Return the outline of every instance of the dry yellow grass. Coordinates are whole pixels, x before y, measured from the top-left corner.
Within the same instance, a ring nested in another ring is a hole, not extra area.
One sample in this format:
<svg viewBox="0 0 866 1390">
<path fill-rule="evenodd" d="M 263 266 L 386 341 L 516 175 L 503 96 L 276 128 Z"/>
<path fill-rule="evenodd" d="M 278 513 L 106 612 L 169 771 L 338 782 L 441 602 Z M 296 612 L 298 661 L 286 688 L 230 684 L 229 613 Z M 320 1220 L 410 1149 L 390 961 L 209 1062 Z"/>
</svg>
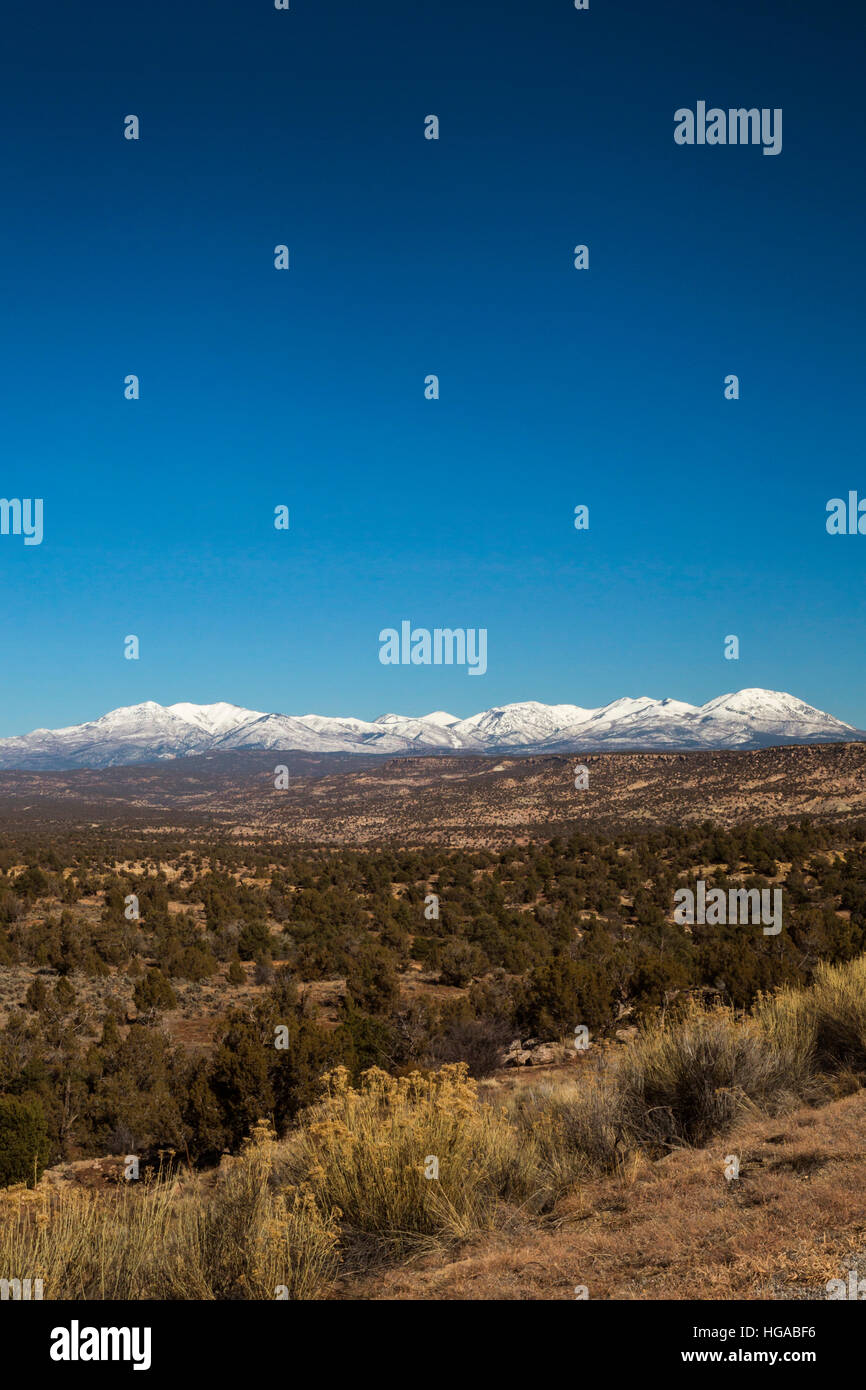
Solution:
<svg viewBox="0 0 866 1390">
<path fill-rule="evenodd" d="M 629 1049 L 489 1103 L 461 1063 L 399 1078 L 371 1068 L 354 1087 L 342 1067 L 325 1076 L 323 1096 L 282 1143 L 264 1121 L 255 1127 L 241 1154 L 208 1179 L 165 1173 L 114 1191 L 10 1190 L 0 1196 L 0 1278 L 42 1279 L 46 1299 L 507 1298 L 571 1298 L 579 1285 L 601 1299 L 822 1297 L 826 1284 L 858 1260 L 866 1273 L 866 1094 L 858 1087 L 866 1066 L 866 961 L 821 969 L 812 990 L 764 998 L 751 1019 L 696 1006 L 681 1018 L 648 1025 Z"/>
<path fill-rule="evenodd" d="M 286 1178 L 307 1184 L 321 1206 L 341 1211 L 344 1228 L 394 1250 L 422 1241 L 464 1238 L 503 1219 L 510 1204 L 536 1201 L 544 1183 L 537 1146 L 519 1134 L 506 1115 L 479 1101 L 476 1083 L 469 1078 L 466 1064 L 451 1064 L 434 1073 L 395 1078 L 376 1068 L 365 1073 L 358 1088 L 350 1087 L 347 1072 L 341 1067 L 326 1076 L 324 1100 L 307 1115 L 305 1125 L 286 1143 L 282 1163 Z"/>
<path fill-rule="evenodd" d="M 791 1089 L 803 1096 L 813 1090 L 818 1076 L 851 1072 L 866 1074 L 866 956 L 840 965 L 819 964 L 811 987 L 804 991 L 785 989 L 759 999 L 755 1012 L 755 1021 L 771 1048 L 784 1063 Z"/>
<path fill-rule="evenodd" d="M 336 1273 L 338 1232 L 334 1217 L 322 1214 L 309 1191 L 275 1192 L 270 1180 L 276 1143 L 267 1125 L 257 1127 L 241 1154 L 212 1185 L 194 1180 L 180 1182 L 170 1174 L 158 1174 L 131 1188 L 98 1192 L 72 1188 L 67 1191 L 9 1189 L 0 1199 L 0 1270 L 2 1277 L 43 1280 L 43 1299 L 208 1300 L 234 1298 L 307 1300 L 320 1297 Z"/>
<path fill-rule="evenodd" d="M 451 1256 L 442 1253 L 341 1278 L 336 1291 L 341 1298 L 382 1300 L 571 1300 L 581 1284 L 593 1300 L 761 1300 L 826 1297 L 826 1282 L 857 1266 L 866 1275 L 866 1093 L 860 1092 L 817 1109 L 801 1108 L 780 1120 L 745 1118 L 725 1140 L 703 1150 L 679 1149 L 660 1162 L 637 1161 L 616 1176 L 589 1182 L 559 1204 L 552 1216 L 515 1232 L 483 1234 Z M 731 1154 L 740 1156 L 740 1178 L 728 1182 L 724 1172 Z"/>
</svg>

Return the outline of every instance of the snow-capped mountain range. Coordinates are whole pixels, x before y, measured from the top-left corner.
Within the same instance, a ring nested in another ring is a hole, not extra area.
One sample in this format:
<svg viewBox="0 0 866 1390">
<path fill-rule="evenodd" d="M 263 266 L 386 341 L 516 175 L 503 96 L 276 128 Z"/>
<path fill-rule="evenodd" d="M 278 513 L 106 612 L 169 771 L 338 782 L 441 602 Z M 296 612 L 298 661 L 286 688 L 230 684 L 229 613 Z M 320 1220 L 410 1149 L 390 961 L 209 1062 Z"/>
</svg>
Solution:
<svg viewBox="0 0 866 1390">
<path fill-rule="evenodd" d="M 568 704 L 547 705 L 530 701 L 495 707 L 461 720 L 441 710 L 417 718 L 388 713 L 371 722 L 352 717 L 270 714 L 226 703 L 161 705 L 152 701 L 116 709 L 89 723 L 54 730 L 38 729 L 26 735 L 0 740 L 0 769 L 52 770 L 155 762 L 200 754 L 247 749 L 318 753 L 413 754 L 468 752 L 479 754 L 583 752 L 632 749 L 666 750 L 756 748 L 778 744 L 862 740 L 866 734 L 788 694 L 756 688 L 723 695 L 699 707 L 671 699 L 623 698 L 595 710 Z"/>
</svg>

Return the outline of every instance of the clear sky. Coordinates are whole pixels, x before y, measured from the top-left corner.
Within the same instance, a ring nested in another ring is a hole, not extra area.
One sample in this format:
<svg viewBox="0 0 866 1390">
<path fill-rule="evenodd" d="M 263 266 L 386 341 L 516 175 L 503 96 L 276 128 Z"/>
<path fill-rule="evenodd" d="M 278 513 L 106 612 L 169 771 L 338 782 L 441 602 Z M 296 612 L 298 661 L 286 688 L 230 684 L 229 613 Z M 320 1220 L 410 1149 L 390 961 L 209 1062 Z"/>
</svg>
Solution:
<svg viewBox="0 0 866 1390">
<path fill-rule="evenodd" d="M 0 90 L 3 497 L 44 498 L 44 543 L 0 535 L 0 735 L 81 722 L 124 703 L 225 700 L 287 714 L 468 713 L 524 698 L 596 706 L 623 695 L 671 696 L 696 703 L 747 685 L 786 690 L 863 728 L 866 536 L 828 536 L 826 501 L 866 487 L 863 441 L 864 205 L 863 8 L 853 3 L 747 0 L 723 4 L 596 0 L 582 13 L 568 0 L 294 1 L 285 13 L 266 0 L 172 4 L 36 6 L 5 18 Z M 473 679 L 460 667 L 382 667 L 377 634 L 406 618 L 414 625 L 487 628 L 488 673 Z M 674 111 L 697 103 L 783 109 L 783 152 L 674 144 Z M 723 659 L 725 635 L 740 636 L 741 660 Z M 575 244 L 590 246 L 590 270 L 573 269 Z M 124 400 L 126 374 L 140 376 L 141 400 Z M 290 531 L 273 529 L 275 505 L 290 507 Z M 125 635 L 140 637 L 140 661 L 123 659 Z M 590 506 L 589 531 L 573 529 L 577 503 Z M 290 246 L 291 270 L 273 268 L 278 243 Z M 740 400 L 723 399 L 727 374 L 740 376 Z M 128 113 L 142 122 L 138 142 L 122 138 Z M 428 373 L 440 376 L 440 400 L 423 398 Z M 440 116 L 440 140 L 424 139 L 426 115 Z"/>
</svg>

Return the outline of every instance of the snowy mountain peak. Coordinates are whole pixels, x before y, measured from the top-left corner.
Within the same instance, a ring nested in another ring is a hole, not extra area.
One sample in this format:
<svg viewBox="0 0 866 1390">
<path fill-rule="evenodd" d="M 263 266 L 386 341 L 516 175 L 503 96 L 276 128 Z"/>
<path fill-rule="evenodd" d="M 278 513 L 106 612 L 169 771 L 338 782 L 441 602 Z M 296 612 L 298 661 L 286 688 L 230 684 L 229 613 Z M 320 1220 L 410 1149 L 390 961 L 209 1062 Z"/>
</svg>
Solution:
<svg viewBox="0 0 866 1390">
<path fill-rule="evenodd" d="M 226 702 L 218 702 L 212 704 L 200 705 L 185 703 L 177 703 L 167 707 L 168 711 L 210 733 L 223 733 L 230 729 L 238 726 L 251 718 L 261 717 L 261 712 L 252 711 Z"/>
<path fill-rule="evenodd" d="M 789 694 L 761 688 L 746 688 L 739 691 L 720 696 L 701 707 L 701 714 L 716 714 L 721 711 L 759 721 L 784 719 L 822 722 L 829 720 L 836 727 L 853 731 L 853 726 L 834 719 L 818 709 Z"/>
<path fill-rule="evenodd" d="M 532 700 L 494 707 L 463 719 L 440 710 L 418 717 L 388 713 L 371 722 L 352 716 L 267 714 L 222 701 L 203 705 L 181 702 L 166 707 L 152 701 L 115 709 L 88 723 L 53 730 L 38 729 L 27 735 L 0 740 L 0 768 L 55 769 L 145 763 L 212 752 L 246 749 L 324 753 L 428 754 L 449 752 L 542 754 L 632 749 L 682 750 L 767 747 L 774 744 L 845 741 L 866 737 L 851 726 L 785 692 L 751 688 L 722 695 L 699 707 L 669 698 L 622 697 L 596 709 L 567 704 L 548 705 Z"/>
</svg>

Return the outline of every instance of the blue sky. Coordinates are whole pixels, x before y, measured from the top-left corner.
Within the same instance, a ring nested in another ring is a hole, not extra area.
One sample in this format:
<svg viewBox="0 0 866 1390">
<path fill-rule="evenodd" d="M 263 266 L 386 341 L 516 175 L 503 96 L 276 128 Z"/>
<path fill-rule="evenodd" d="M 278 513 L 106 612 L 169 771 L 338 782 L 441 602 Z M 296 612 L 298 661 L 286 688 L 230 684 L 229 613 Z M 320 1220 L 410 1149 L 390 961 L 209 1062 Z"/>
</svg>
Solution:
<svg viewBox="0 0 866 1390">
<path fill-rule="evenodd" d="M 866 486 L 863 452 L 863 114 L 858 102 L 863 17 L 853 4 L 741 3 L 708 6 L 594 0 L 584 14 L 564 0 L 445 0 L 433 6 L 294 0 L 287 14 L 259 0 L 196 7 L 46 7 L 9 21 L 1 73 L 3 497 L 44 497 L 45 539 L 37 548 L 0 535 L 1 735 L 79 722 L 124 703 L 222 700 L 291 713 L 469 712 L 522 698 L 596 706 L 623 695 L 669 695 L 696 703 L 747 685 L 785 689 L 864 728 L 864 538 L 826 535 L 826 500 Z M 675 145 L 673 111 L 703 99 L 714 105 L 783 108 L 783 152 Z M 486 627 L 488 671 L 380 665 L 378 632 L 408 618 L 417 626 Z M 572 269 L 574 244 L 590 245 L 590 271 Z M 275 244 L 290 245 L 292 269 L 274 270 Z M 122 139 L 126 114 L 141 117 L 141 140 Z M 126 374 L 141 377 L 141 400 L 123 400 Z M 439 142 L 422 138 L 427 113 L 441 117 Z M 741 400 L 724 400 L 724 376 L 739 374 Z M 573 530 L 575 504 L 590 506 L 590 530 Z M 126 634 L 139 635 L 141 660 L 123 660 Z M 723 639 L 738 634 L 741 660 L 723 660 Z M 271 524 L 277 503 L 292 511 L 288 533 Z M 441 399 L 424 400 L 426 374 L 440 376 Z"/>
</svg>

